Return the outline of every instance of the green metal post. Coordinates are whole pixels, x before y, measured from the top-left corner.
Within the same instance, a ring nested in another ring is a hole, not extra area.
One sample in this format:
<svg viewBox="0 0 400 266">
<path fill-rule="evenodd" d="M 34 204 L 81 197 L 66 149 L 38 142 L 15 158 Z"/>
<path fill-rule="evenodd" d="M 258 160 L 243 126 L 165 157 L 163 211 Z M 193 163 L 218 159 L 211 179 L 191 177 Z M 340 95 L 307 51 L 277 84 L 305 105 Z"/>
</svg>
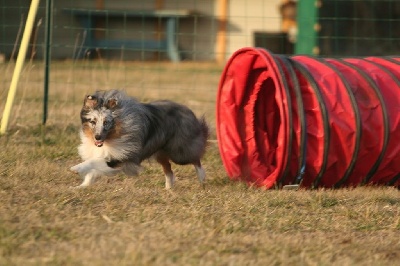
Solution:
<svg viewBox="0 0 400 266">
<path fill-rule="evenodd" d="M 50 63 L 51 53 L 51 40 L 52 18 L 52 0 L 46 0 L 46 21 L 45 42 L 45 67 L 44 88 L 43 118 L 42 123 L 43 125 L 46 124 L 48 113 L 48 102 L 49 80 Z"/>
<path fill-rule="evenodd" d="M 316 55 L 319 54 L 319 50 L 317 40 L 317 35 L 319 30 L 318 17 L 318 8 L 322 0 L 299 0 L 297 6 L 297 16 L 298 32 L 297 41 L 295 47 L 295 53 L 298 54 Z"/>
</svg>

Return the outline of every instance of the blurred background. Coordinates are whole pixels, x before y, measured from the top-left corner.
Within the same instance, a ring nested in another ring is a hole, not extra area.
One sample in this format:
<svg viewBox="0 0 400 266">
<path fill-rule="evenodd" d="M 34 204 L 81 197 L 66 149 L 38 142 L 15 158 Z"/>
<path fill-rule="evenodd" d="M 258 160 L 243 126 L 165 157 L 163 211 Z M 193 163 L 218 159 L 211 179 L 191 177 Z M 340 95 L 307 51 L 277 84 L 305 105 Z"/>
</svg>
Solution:
<svg viewBox="0 0 400 266">
<path fill-rule="evenodd" d="M 41 0 L 39 6 L 18 91 L 12 125 L 21 126 L 29 122 L 40 123 L 41 109 L 32 104 L 43 101 L 44 67 L 44 55 L 49 50 L 51 62 L 49 83 L 49 119 L 53 124 L 77 114 L 79 105 L 84 94 L 97 89 L 120 88 L 145 101 L 157 98 L 166 98 L 182 102 L 213 120 L 215 99 L 219 78 L 225 63 L 236 50 L 249 46 L 262 47 L 278 54 L 308 54 L 327 57 L 358 56 L 375 55 L 379 56 L 400 54 L 400 0 L 297 0 L 149 0 L 145 1 L 127 0 L 56 0 Z M 0 68 L 2 72 L 0 79 L 0 110 L 3 110 L 14 66 L 31 1 L 27 0 L 0 0 Z M 46 45 L 45 39 L 46 29 L 50 31 L 50 44 Z M 46 14 L 50 20 L 46 24 Z"/>
</svg>

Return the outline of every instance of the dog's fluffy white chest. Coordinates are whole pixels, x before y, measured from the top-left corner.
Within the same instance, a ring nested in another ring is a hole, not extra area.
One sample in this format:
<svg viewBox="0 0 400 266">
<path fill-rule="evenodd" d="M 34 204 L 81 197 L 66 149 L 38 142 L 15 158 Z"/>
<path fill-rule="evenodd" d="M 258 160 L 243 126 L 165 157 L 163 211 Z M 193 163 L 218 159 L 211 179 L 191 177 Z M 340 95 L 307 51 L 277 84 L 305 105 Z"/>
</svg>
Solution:
<svg viewBox="0 0 400 266">
<path fill-rule="evenodd" d="M 121 160 L 125 159 L 128 155 L 129 151 L 124 143 L 116 140 L 112 141 L 108 141 L 104 142 L 103 146 L 98 147 L 94 144 L 93 140 L 84 135 L 82 131 L 80 134 L 82 144 L 78 148 L 79 154 L 83 160 L 87 160 L 97 158 L 103 158 L 106 160 L 116 159 L 117 160 Z"/>
</svg>

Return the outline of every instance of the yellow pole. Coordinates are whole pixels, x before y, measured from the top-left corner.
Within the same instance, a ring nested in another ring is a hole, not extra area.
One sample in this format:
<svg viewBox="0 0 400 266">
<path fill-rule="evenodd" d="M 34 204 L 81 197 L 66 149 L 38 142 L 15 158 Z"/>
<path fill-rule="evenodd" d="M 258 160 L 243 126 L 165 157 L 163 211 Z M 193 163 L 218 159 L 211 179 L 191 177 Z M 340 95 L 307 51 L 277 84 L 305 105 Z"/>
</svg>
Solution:
<svg viewBox="0 0 400 266">
<path fill-rule="evenodd" d="M 11 82 L 6 103 L 1 122 L 0 129 L 0 135 L 5 134 L 7 130 L 9 119 L 12 107 L 16 92 L 17 87 L 22 69 L 25 59 L 27 50 L 29 45 L 29 42 L 31 35 L 37 11 L 39 4 L 39 0 L 32 0 L 31 3 L 26 23 L 18 55 Z"/>
<path fill-rule="evenodd" d="M 218 3 L 218 17 L 219 23 L 217 37 L 216 44 L 217 42 L 216 57 L 218 63 L 222 63 L 225 61 L 226 51 L 226 36 L 227 22 L 228 4 L 228 0 L 219 0 Z"/>
</svg>

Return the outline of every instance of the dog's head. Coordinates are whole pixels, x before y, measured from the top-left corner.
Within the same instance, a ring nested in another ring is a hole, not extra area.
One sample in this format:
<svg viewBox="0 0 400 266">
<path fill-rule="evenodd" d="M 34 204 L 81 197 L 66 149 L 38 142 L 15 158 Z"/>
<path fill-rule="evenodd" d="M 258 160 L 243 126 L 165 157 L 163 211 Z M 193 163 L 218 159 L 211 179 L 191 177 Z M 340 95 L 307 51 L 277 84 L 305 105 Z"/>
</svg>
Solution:
<svg viewBox="0 0 400 266">
<path fill-rule="evenodd" d="M 81 112 L 82 129 L 85 136 L 93 140 L 94 144 L 98 147 L 102 147 L 104 143 L 111 135 L 115 135 L 116 126 L 115 111 L 118 107 L 118 100 L 112 97 L 107 99 L 103 94 L 97 92 L 94 94 L 85 96 L 83 106 Z"/>
</svg>

